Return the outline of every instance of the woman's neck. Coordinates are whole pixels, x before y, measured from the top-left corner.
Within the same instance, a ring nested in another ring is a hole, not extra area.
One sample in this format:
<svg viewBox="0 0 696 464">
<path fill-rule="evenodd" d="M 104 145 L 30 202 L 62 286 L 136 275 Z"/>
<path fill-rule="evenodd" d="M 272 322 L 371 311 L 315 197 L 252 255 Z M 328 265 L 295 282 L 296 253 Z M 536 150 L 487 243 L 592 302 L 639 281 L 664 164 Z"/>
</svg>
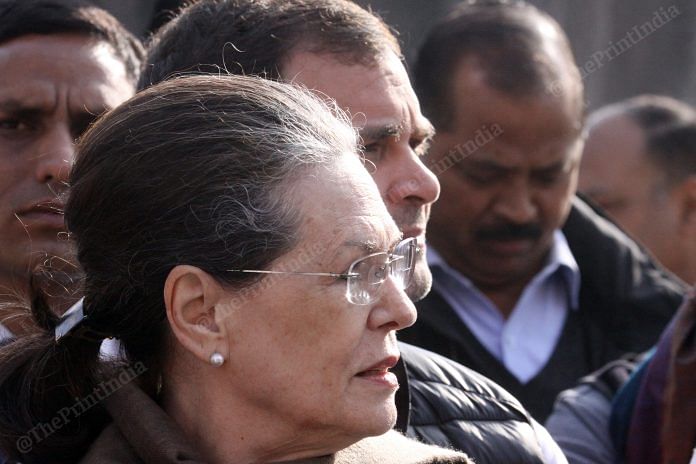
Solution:
<svg viewBox="0 0 696 464">
<path fill-rule="evenodd" d="M 232 457 L 236 463 L 281 462 L 331 454 L 358 441 L 359 437 L 346 437 L 322 430 L 313 430 L 306 426 L 290 424 L 276 416 L 243 400 L 230 385 L 216 386 L 209 376 L 186 375 L 186 379 L 179 378 L 174 381 L 164 381 L 160 403 L 167 413 L 182 429 L 189 440 L 209 463 L 228 463 Z M 204 377 L 207 381 L 198 381 Z"/>
</svg>

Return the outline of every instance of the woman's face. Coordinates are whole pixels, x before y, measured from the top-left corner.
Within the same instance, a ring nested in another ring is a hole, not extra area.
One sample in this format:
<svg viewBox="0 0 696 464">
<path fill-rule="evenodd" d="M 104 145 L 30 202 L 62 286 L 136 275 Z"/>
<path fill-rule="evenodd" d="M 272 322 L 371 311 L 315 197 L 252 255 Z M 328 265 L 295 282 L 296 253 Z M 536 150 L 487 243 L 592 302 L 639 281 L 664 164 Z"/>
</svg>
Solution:
<svg viewBox="0 0 696 464">
<path fill-rule="evenodd" d="M 394 395 L 398 387 L 394 376 L 387 371 L 399 357 L 394 331 L 411 325 L 415 320 L 415 308 L 402 290 L 390 279 L 386 280 L 379 299 L 363 306 L 349 303 L 346 299 L 346 280 L 324 276 L 283 275 L 270 275 L 246 292 L 230 292 L 230 299 L 237 308 L 225 321 L 229 335 L 229 359 L 223 367 L 230 375 L 231 395 L 258 410 L 259 414 L 296 431 L 299 437 L 335 437 L 337 443 L 383 433 L 393 426 L 396 418 Z M 344 273 L 353 261 L 372 252 L 391 250 L 400 238 L 400 233 L 387 211 L 371 178 L 356 156 L 344 156 L 331 171 L 323 170 L 316 176 L 308 176 L 295 191 L 292 200 L 303 214 L 299 243 L 296 248 L 273 264 L 271 270 Z"/>
</svg>

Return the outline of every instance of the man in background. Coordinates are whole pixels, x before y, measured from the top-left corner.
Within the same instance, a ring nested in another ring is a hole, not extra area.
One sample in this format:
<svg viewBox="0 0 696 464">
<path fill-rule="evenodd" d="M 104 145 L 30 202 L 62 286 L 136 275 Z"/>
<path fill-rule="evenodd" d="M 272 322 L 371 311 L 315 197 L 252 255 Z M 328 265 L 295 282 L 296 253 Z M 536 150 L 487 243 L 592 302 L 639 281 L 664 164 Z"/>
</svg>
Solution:
<svg viewBox="0 0 696 464">
<path fill-rule="evenodd" d="M 644 95 L 603 107 L 591 114 L 588 120 L 588 133 L 580 169 L 579 190 L 605 210 L 620 226 L 647 247 L 661 263 L 691 286 L 696 282 L 696 112 L 690 106 L 668 97 Z"/>
<path fill-rule="evenodd" d="M 583 86 L 565 34 L 553 19 L 525 2 L 472 1 L 461 5 L 431 31 L 419 53 L 414 72 L 416 89 L 426 114 L 437 130 L 428 161 L 442 183 L 441 199 L 433 207 L 427 255 L 433 274 L 433 291 L 419 305 L 419 320 L 402 334 L 403 340 L 443 354 L 495 380 L 518 398 L 540 422 L 550 413 L 555 396 L 585 374 L 628 351 L 648 349 L 681 302 L 683 288 L 659 270 L 628 238 L 574 196 L 582 149 L 583 113 Z"/>
<path fill-rule="evenodd" d="M 74 157 L 74 143 L 91 122 L 103 112 L 118 105 L 133 95 L 143 51 L 139 42 L 114 18 L 103 10 L 93 7 L 68 6 L 56 1 L 5 0 L 0 3 L 0 300 L 8 304 L 0 307 L 0 338 L 21 333 L 23 321 L 11 302 L 26 295 L 32 273 L 37 265 L 48 263 L 63 270 L 52 274 L 51 278 L 66 286 L 72 286 L 70 266 L 60 266 L 60 262 L 71 254 L 69 241 L 59 235 L 64 231 L 61 194 L 65 189 L 69 168 Z M 60 284 L 53 287 L 60 299 Z M 67 281 L 59 282 L 64 275 Z"/>
</svg>

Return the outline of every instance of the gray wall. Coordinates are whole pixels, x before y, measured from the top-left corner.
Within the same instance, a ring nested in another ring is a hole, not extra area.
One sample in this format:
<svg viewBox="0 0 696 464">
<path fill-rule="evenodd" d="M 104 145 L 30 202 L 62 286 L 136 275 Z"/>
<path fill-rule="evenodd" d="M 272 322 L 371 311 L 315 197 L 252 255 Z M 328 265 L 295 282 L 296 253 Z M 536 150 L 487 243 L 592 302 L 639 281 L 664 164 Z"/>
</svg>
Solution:
<svg viewBox="0 0 696 464">
<path fill-rule="evenodd" d="M 531 2 L 549 13 L 559 21 L 569 35 L 577 60 L 585 78 L 588 108 L 592 108 L 637 94 L 649 92 L 667 94 L 696 105 L 696 0 L 531 0 Z M 357 0 L 358 4 L 369 5 L 383 16 L 387 22 L 399 30 L 408 61 L 413 60 L 416 48 L 433 22 L 444 15 L 450 7 L 459 2 L 452 0 Z M 149 21 L 155 0 L 93 0 L 98 4 L 112 10 L 136 32 L 142 33 Z"/>
<path fill-rule="evenodd" d="M 588 108 L 592 108 L 641 93 L 654 93 L 667 94 L 696 105 L 696 0 L 529 0 L 534 4 L 551 15 L 562 25 L 569 37 L 579 66 L 584 77 Z M 452 0 L 357 0 L 362 5 L 369 4 L 391 24 L 401 31 L 401 38 L 405 45 L 407 58 L 412 61 L 418 45 L 433 22 L 459 1 Z"/>
</svg>

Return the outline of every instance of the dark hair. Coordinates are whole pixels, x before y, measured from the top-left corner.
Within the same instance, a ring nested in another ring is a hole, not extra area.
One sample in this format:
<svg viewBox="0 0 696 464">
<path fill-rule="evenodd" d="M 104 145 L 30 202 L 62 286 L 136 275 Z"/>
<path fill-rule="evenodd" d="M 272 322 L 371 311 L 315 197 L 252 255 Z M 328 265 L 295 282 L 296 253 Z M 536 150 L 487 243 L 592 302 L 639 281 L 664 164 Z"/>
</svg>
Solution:
<svg viewBox="0 0 696 464">
<path fill-rule="evenodd" d="M 690 176 L 696 174 L 696 109 L 685 103 L 667 96 L 645 94 L 634 97 L 602 107 L 590 116 L 590 126 L 609 117 L 618 116 L 625 116 L 634 123 L 642 130 L 644 138 L 645 154 L 648 160 L 665 175 L 666 186 L 674 186 Z"/>
<path fill-rule="evenodd" d="M 129 80 L 135 85 L 138 79 L 141 63 L 144 57 L 144 49 L 139 40 L 132 34 L 115 18 L 103 9 L 81 3 L 70 4 L 56 0 L 0 0 L 0 44 L 19 37 L 32 34 L 49 35 L 71 33 L 86 35 L 109 44 L 118 58 L 124 63 Z"/>
<path fill-rule="evenodd" d="M 55 343 L 54 332 L 57 320 L 39 298 L 33 306 L 39 330 L 0 349 L 0 445 L 16 455 L 15 443 L 37 424 L 51 423 L 57 412 L 89 393 L 111 373 L 99 359 L 100 342 L 106 335 L 120 339 L 129 366 L 144 366 L 146 372 L 138 378 L 144 390 L 153 395 L 161 367 L 167 325 L 162 292 L 169 270 L 180 264 L 197 266 L 228 287 L 242 292 L 260 282 L 264 276 L 227 272 L 236 268 L 264 269 L 295 246 L 301 214 L 293 201 L 293 189 L 308 170 L 331 169 L 340 157 L 357 152 L 357 137 L 346 116 L 334 117 L 319 98 L 290 85 L 243 76 L 200 76 L 171 80 L 140 93 L 99 120 L 81 139 L 70 180 L 71 188 L 65 211 L 66 225 L 76 243 L 78 260 L 85 273 L 84 319 L 81 325 L 92 333 L 85 340 L 72 333 Z M 35 445 L 29 454 L 21 457 L 23 462 L 74 462 L 104 421 L 103 411 L 96 407 Z"/>
<path fill-rule="evenodd" d="M 675 186 L 692 176 L 696 175 L 696 120 L 687 123 L 682 123 L 668 126 L 651 134 L 647 139 L 646 148 L 648 159 L 660 169 L 665 175 L 666 185 Z"/>
<path fill-rule="evenodd" d="M 180 73 L 214 73 L 226 72 L 236 74 L 257 75 L 279 80 L 284 62 L 292 51 L 303 48 L 310 52 L 331 54 L 348 63 L 373 64 L 387 48 L 401 56 L 398 42 L 387 26 L 376 16 L 348 0 L 202 0 L 185 8 L 170 22 L 161 28 L 150 40 L 145 64 L 138 88 L 142 89 Z"/>
<path fill-rule="evenodd" d="M 423 111 L 437 129 L 449 129 L 453 119 L 454 109 L 451 96 L 454 76 L 459 65 L 466 59 L 472 59 L 474 64 L 484 72 L 488 85 L 513 97 L 540 95 L 544 93 L 558 94 L 565 79 L 570 78 L 572 98 L 576 99 L 580 118 L 583 110 L 581 80 L 567 38 L 556 21 L 530 4 L 519 1 L 490 1 L 469 1 L 460 5 L 431 29 L 419 51 L 414 68 L 414 86 L 423 107 Z M 545 50 L 550 45 L 555 46 L 566 63 L 556 63 Z M 554 31 L 554 35 L 545 35 L 540 32 L 539 23 L 549 26 L 546 31 Z"/>
<path fill-rule="evenodd" d="M 673 125 L 691 121 L 696 119 L 696 111 L 689 105 L 680 101 L 667 96 L 653 95 L 640 95 L 620 102 L 609 105 L 597 111 L 597 114 L 623 114 L 629 118 L 641 128 L 646 133 L 655 131 L 669 125 Z"/>
</svg>

